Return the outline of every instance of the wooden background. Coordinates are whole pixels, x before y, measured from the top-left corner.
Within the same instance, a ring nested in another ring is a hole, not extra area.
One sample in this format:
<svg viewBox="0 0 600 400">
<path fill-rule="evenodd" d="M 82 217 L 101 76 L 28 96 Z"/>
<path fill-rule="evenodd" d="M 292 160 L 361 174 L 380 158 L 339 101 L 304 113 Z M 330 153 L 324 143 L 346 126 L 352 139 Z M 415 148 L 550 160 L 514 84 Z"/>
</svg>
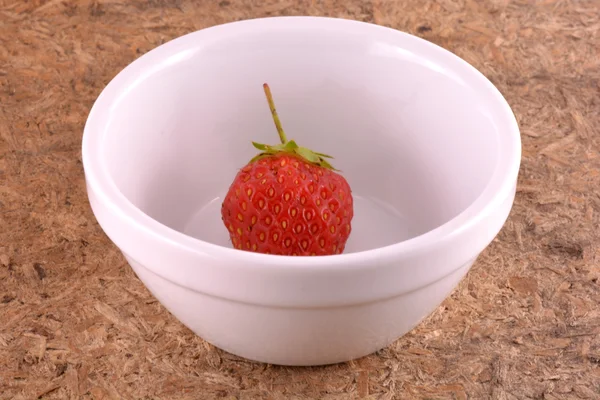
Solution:
<svg viewBox="0 0 600 400">
<path fill-rule="evenodd" d="M 478 2 L 474 0 L 321 0 L 224 0 L 220 1 L 114 0 L 0 0 L 0 399 L 318 399 L 600 399 L 600 260 L 598 227 L 600 219 L 600 3 L 596 0 L 498 0 Z M 80 154 L 82 127 L 95 98 L 114 75 L 143 53 L 177 36 L 216 24 L 253 17 L 278 15 L 324 15 L 368 21 L 410 32 L 449 49 L 477 67 L 497 85 L 512 106 L 522 129 L 524 153 L 516 204 L 507 225 L 451 297 L 417 329 L 379 353 L 351 363 L 317 368 L 285 368 L 251 363 L 211 347 L 182 326 L 160 306 L 137 279 L 94 220 L 87 203 Z"/>
</svg>

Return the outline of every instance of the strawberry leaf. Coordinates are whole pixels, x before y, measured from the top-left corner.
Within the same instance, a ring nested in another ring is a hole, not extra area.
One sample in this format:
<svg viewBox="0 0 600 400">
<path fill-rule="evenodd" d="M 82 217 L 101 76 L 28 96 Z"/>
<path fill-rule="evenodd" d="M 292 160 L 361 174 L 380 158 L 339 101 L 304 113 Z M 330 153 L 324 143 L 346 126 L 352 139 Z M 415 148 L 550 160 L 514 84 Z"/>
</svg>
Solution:
<svg viewBox="0 0 600 400">
<path fill-rule="evenodd" d="M 329 162 L 324 159 L 320 159 L 320 165 L 323 167 L 336 171 L 339 171 L 333 167 Z"/>
<path fill-rule="evenodd" d="M 332 159 L 335 157 L 326 154 L 315 152 L 315 154 L 319 156 L 319 157 Z"/>
<path fill-rule="evenodd" d="M 295 151 L 298 155 L 302 156 L 310 162 L 315 163 L 319 163 L 320 159 L 319 158 L 315 153 L 308 149 L 303 147 L 298 147 Z"/>
<path fill-rule="evenodd" d="M 290 150 L 292 151 L 298 148 L 298 146 L 294 140 L 291 140 L 285 144 L 284 149 L 286 150 Z"/>
<path fill-rule="evenodd" d="M 260 150 L 264 151 L 267 150 L 267 145 L 259 143 L 253 142 L 252 141 L 253 146 L 259 150 Z"/>
<path fill-rule="evenodd" d="M 268 150 L 272 151 L 273 152 L 280 152 L 287 151 L 285 147 L 285 145 L 281 144 L 277 144 L 279 145 L 272 146 L 268 146 Z"/>
</svg>

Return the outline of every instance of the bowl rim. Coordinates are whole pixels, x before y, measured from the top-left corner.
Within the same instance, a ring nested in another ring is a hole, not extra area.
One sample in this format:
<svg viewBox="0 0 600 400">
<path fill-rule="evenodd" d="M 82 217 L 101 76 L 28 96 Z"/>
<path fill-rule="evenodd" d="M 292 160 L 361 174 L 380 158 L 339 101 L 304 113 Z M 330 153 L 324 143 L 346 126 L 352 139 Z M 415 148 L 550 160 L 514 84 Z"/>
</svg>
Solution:
<svg viewBox="0 0 600 400">
<path fill-rule="evenodd" d="M 84 127 L 82 143 L 82 159 L 87 187 L 110 209 L 113 214 L 124 222 L 144 231 L 169 244 L 199 255 L 215 257 L 248 267 L 255 265 L 264 268 L 300 268 L 304 269 L 343 268 L 362 265 L 371 261 L 377 264 L 384 260 L 395 259 L 402 255 L 427 253 L 437 246 L 454 240 L 475 228 L 487 218 L 513 194 L 519 171 L 521 159 L 521 141 L 518 123 L 508 103 L 499 90 L 479 71 L 469 63 L 448 50 L 419 37 L 391 28 L 370 23 L 341 18 L 302 16 L 287 16 L 249 19 L 222 24 L 198 30 L 173 39 L 151 50 L 129 64 L 112 79 L 99 95 L 91 109 Z M 271 255 L 249 252 L 221 246 L 192 237 L 165 225 L 147 215 L 127 199 L 115 184 L 102 157 L 103 139 L 108 119 L 108 111 L 122 90 L 121 84 L 128 82 L 134 74 L 139 82 L 157 71 L 155 61 L 160 61 L 189 47 L 188 43 L 208 42 L 221 39 L 229 35 L 238 35 L 251 31 L 317 27 L 352 32 L 361 32 L 365 35 L 381 35 L 392 39 L 411 41 L 457 65 L 450 70 L 461 70 L 470 76 L 470 86 L 475 86 L 479 90 L 487 90 L 498 108 L 495 112 L 505 127 L 498 136 L 499 146 L 498 162 L 487 185 L 476 199 L 456 216 L 435 228 L 412 238 L 383 247 L 339 255 L 306 257 Z"/>
</svg>

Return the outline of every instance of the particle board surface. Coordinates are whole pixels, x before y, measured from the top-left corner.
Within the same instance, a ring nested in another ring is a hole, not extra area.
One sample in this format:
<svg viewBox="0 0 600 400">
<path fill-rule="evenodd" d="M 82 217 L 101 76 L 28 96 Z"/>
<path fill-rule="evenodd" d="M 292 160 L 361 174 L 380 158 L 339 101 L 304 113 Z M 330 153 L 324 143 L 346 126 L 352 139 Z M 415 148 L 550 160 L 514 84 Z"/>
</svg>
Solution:
<svg viewBox="0 0 600 400">
<path fill-rule="evenodd" d="M 399 0 L 255 1 L 251 0 L 187 1 L 0 0 L 0 313 L 0 399 L 362 399 L 600 399 L 600 260 L 598 227 L 600 219 L 600 5 L 597 1 L 453 0 L 419 1 Z M 248 362 L 210 346 L 176 321 L 148 292 L 98 226 L 87 203 L 80 154 L 82 128 L 93 101 L 116 73 L 143 53 L 177 36 L 216 24 L 247 18 L 278 15 L 324 15 L 368 21 L 413 33 L 450 50 L 480 69 L 505 95 L 516 115 L 523 133 L 523 158 L 516 202 L 506 226 L 455 291 L 428 319 L 400 340 L 376 354 L 349 363 L 315 368 L 286 368 Z"/>
</svg>

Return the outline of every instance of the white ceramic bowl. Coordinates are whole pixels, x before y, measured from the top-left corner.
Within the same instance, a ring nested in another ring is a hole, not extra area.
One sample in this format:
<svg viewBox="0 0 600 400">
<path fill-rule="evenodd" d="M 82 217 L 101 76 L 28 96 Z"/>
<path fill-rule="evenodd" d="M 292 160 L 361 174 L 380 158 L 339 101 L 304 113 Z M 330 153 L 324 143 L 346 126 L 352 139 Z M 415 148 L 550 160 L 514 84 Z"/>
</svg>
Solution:
<svg viewBox="0 0 600 400">
<path fill-rule="evenodd" d="M 315 365 L 339 362 L 367 355 L 399 338 L 435 309 L 462 279 L 476 258 L 502 228 L 513 203 L 520 160 L 520 137 L 516 120 L 504 98 L 484 76 L 453 54 L 424 40 L 391 29 L 354 21 L 307 17 L 286 17 L 243 21 L 205 29 L 171 41 L 146 54 L 119 73 L 98 98 L 86 123 L 83 141 L 83 159 L 90 204 L 102 228 L 123 253 L 140 279 L 170 312 L 198 335 L 224 350 L 252 360 L 289 365 Z M 352 235 L 344 255 L 323 257 L 287 257 L 256 254 L 232 249 L 220 220 L 220 202 L 236 172 L 256 153 L 249 141 L 278 142 L 262 89 L 263 82 L 269 82 L 287 135 L 315 150 L 333 154 L 353 189 L 356 202 Z"/>
</svg>

